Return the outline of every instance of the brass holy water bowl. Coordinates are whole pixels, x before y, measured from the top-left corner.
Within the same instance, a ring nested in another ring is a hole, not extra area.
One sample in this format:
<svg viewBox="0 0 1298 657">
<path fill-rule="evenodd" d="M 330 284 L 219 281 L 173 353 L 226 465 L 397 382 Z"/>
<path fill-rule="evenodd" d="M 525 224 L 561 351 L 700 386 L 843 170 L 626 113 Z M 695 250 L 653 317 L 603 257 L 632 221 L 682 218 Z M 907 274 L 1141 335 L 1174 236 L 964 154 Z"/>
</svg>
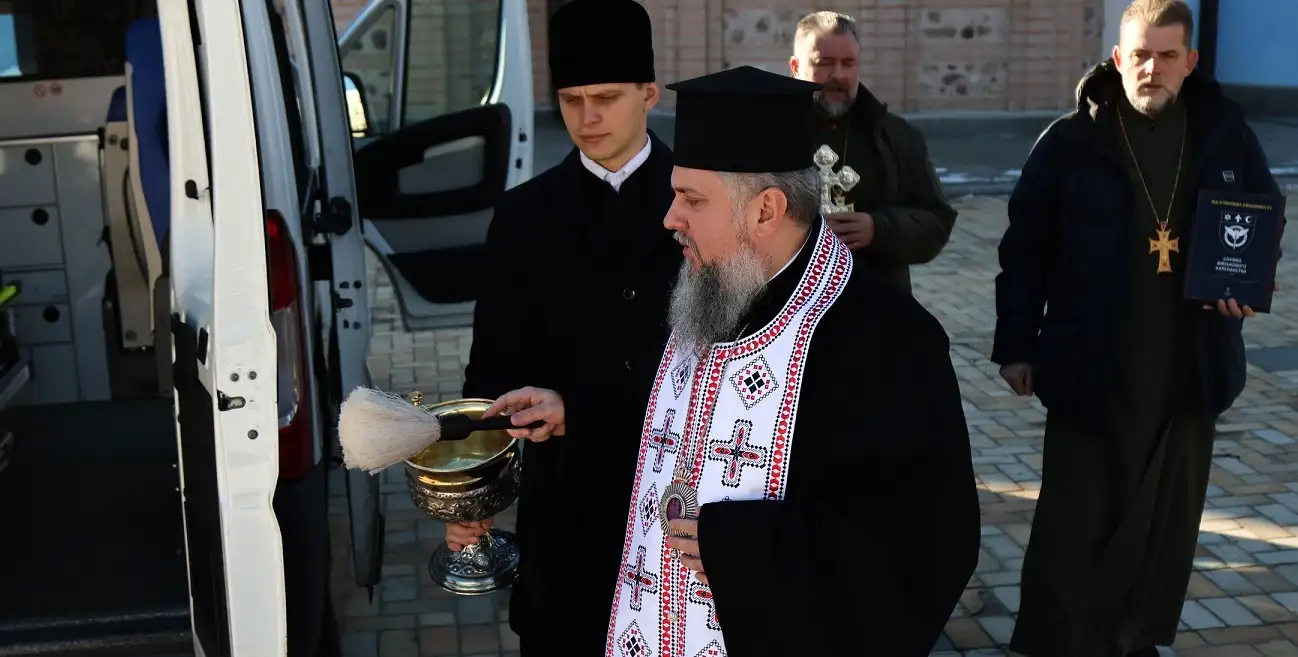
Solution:
<svg viewBox="0 0 1298 657">
<path fill-rule="evenodd" d="M 433 518 L 449 523 L 473 522 L 495 517 L 509 508 L 518 495 L 521 479 L 521 439 L 514 439 L 505 430 L 473 432 L 463 440 L 434 443 L 404 463 L 408 489 L 415 505 Z M 460 552 L 451 551 L 444 541 L 434 552 L 429 562 L 429 572 L 433 581 L 449 591 L 464 595 L 480 595 L 511 586 L 517 578 L 519 552 L 516 537 L 508 531 L 493 528 L 474 545 L 465 546 Z M 410 398 L 412 403 L 437 416 L 460 414 L 478 419 L 491 404 L 491 400 L 470 398 L 423 405 L 421 393 L 415 391 Z"/>
</svg>

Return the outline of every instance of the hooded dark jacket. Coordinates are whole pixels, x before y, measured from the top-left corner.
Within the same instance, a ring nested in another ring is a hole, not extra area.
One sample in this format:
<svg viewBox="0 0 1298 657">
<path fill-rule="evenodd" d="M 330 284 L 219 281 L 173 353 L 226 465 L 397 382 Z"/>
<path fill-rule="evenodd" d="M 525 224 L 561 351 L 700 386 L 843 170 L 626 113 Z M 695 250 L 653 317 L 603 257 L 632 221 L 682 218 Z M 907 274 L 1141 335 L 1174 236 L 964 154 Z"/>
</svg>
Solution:
<svg viewBox="0 0 1298 657">
<path fill-rule="evenodd" d="M 1052 123 L 1034 145 L 1008 205 L 1009 226 L 998 249 L 1002 271 L 996 278 L 997 323 L 991 360 L 999 364 L 1031 363 L 1033 391 L 1051 413 L 1062 415 L 1081 426 L 1103 429 L 1105 392 L 1112 380 L 1114 351 L 1111 339 L 1132 276 L 1120 245 L 1137 239 L 1133 214 L 1139 191 L 1133 187 L 1113 133 L 1114 110 L 1122 89 L 1120 76 L 1111 60 L 1099 64 L 1083 77 L 1076 90 L 1076 109 Z M 1191 142 L 1193 195 L 1208 190 L 1279 194 L 1263 151 L 1240 106 L 1223 95 L 1217 82 L 1196 72 L 1185 80 L 1180 98 L 1186 104 Z M 1190 337 L 1204 412 L 1214 417 L 1228 409 L 1245 387 L 1246 367 L 1241 320 L 1211 310 L 1191 313 Z M 1187 254 L 1192 216 L 1183 218 L 1182 252 Z"/>
</svg>

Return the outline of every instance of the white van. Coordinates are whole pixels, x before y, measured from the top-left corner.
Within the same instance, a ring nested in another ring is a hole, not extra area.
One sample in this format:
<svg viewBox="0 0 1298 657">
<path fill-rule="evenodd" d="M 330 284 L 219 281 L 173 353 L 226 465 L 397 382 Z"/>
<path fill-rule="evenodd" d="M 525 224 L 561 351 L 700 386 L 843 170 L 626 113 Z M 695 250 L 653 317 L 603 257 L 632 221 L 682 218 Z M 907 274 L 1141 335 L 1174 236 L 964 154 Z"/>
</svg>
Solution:
<svg viewBox="0 0 1298 657">
<path fill-rule="evenodd" d="M 464 327 L 471 319 L 475 272 L 496 196 L 531 176 L 532 90 L 526 0 L 379 0 L 362 11 L 339 44 L 328 0 L 0 0 L 0 656 L 338 656 L 341 651 L 330 583 L 331 556 L 327 512 L 329 471 L 337 468 L 336 407 L 347 391 L 370 382 L 366 364 L 370 335 L 364 249 L 372 247 L 389 270 L 408 328 Z M 433 45 L 458 39 L 444 16 L 472 16 L 493 41 L 481 97 L 445 104 L 418 71 L 458 63 L 436 60 Z M 371 588 L 380 578 L 383 528 L 377 477 L 347 473 L 354 584 Z"/>
</svg>

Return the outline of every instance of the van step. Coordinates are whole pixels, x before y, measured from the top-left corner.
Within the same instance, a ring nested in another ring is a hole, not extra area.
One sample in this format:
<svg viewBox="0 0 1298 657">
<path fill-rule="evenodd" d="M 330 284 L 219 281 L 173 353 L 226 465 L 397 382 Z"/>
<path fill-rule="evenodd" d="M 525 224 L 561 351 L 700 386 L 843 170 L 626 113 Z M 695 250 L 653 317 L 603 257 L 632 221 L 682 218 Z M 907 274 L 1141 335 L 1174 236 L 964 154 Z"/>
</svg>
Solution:
<svg viewBox="0 0 1298 657">
<path fill-rule="evenodd" d="M 0 647 L 0 657 L 195 657 L 191 635 L 160 634 L 116 637 L 102 637 L 85 641 L 71 641 L 65 640 L 37 643 L 6 644 Z"/>
<path fill-rule="evenodd" d="M 193 654 L 188 608 L 171 610 L 139 613 L 128 616 L 81 617 L 74 619 L 28 619 L 15 623 L 0 622 L 0 657 L 157 657 Z"/>
</svg>

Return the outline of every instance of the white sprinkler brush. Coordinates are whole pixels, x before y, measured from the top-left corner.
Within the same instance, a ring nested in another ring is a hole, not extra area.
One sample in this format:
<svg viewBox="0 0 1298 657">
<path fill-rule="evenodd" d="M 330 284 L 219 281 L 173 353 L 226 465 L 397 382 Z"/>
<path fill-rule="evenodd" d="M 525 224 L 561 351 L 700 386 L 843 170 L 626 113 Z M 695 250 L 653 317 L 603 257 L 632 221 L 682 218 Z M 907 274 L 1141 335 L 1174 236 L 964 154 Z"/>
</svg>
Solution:
<svg viewBox="0 0 1298 657">
<path fill-rule="evenodd" d="M 544 425 L 543 421 L 534 422 L 524 427 L 514 426 L 509 415 L 475 419 L 463 414 L 434 415 L 401 396 L 366 387 L 356 387 L 341 405 L 338 429 L 345 467 L 349 469 L 363 469 L 373 474 L 411 458 L 438 441 L 464 440 L 473 432 L 523 428 L 537 428 Z"/>
</svg>

